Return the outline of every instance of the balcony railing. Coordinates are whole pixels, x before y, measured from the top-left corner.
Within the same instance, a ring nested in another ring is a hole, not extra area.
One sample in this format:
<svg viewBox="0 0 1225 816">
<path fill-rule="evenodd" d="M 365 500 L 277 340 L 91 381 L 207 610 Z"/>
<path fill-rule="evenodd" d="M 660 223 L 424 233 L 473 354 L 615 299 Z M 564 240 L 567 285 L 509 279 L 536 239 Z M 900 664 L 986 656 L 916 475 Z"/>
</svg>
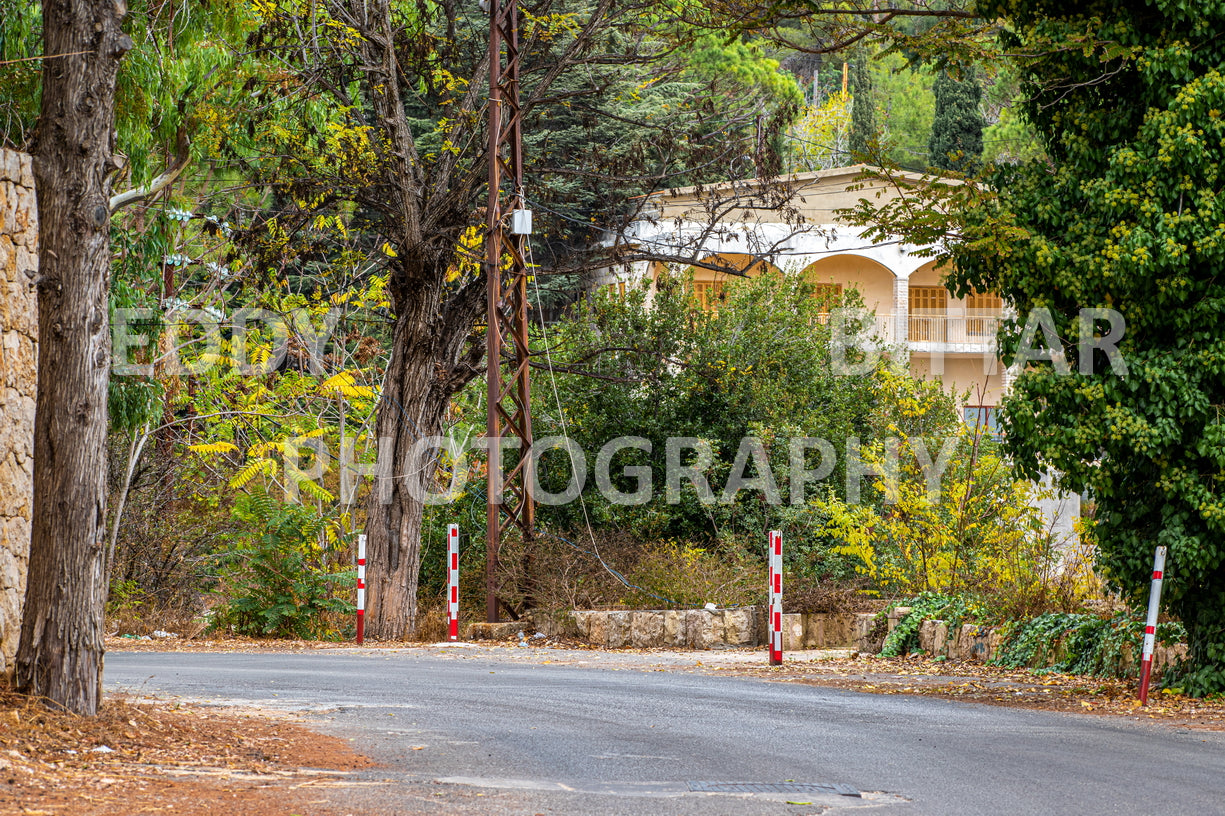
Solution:
<svg viewBox="0 0 1225 816">
<path fill-rule="evenodd" d="M 1000 314 L 969 315 L 910 315 L 906 324 L 908 344 L 921 350 L 937 345 L 951 351 L 959 347 L 976 351 L 985 349 L 993 344 L 1002 318 Z M 898 342 L 901 316 L 877 313 L 874 317 L 874 333 L 878 342 L 888 345 Z M 818 316 L 821 323 L 828 323 L 830 317 L 827 312 Z"/>
<path fill-rule="evenodd" d="M 871 323 L 875 326 L 869 333 L 875 335 L 877 339 L 886 342 L 892 342 L 895 336 L 894 329 L 894 316 L 887 314 L 873 314 Z M 860 310 L 853 309 L 846 312 L 848 323 L 845 329 L 853 332 L 859 329 Z M 820 312 L 818 316 L 818 322 L 824 325 L 830 324 L 831 312 Z M 863 330 L 867 331 L 866 325 Z"/>
<path fill-rule="evenodd" d="M 1002 318 L 999 314 L 977 315 L 919 315 L 911 314 L 908 321 L 908 339 L 910 344 L 936 344 L 946 346 L 969 346 L 982 347 L 993 343 Z"/>
</svg>

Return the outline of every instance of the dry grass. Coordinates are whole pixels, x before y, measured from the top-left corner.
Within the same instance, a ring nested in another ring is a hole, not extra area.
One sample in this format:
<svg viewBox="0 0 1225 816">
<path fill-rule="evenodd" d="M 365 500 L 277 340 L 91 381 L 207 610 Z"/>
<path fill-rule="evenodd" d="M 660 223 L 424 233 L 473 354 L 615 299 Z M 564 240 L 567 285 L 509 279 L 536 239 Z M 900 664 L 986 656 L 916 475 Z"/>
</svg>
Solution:
<svg viewBox="0 0 1225 816">
<path fill-rule="evenodd" d="M 809 583 L 792 583 L 788 585 L 784 599 L 785 611 L 791 613 L 826 613 L 841 614 L 865 612 L 876 612 L 885 607 L 888 602 L 863 594 L 868 584 L 867 579 L 861 578 L 851 583 L 838 583 L 826 581 L 816 581 Z"/>
<path fill-rule="evenodd" d="M 417 627 L 412 639 L 414 642 L 436 643 L 447 640 L 448 634 L 448 622 L 447 611 L 445 607 L 432 607 L 418 610 Z"/>
<path fill-rule="evenodd" d="M 576 534 L 577 543 L 571 544 L 554 535 L 544 535 L 534 540 L 529 550 L 519 538 L 510 538 L 503 543 L 499 561 L 502 568 L 499 594 L 511 608 L 520 612 L 528 608 L 549 610 L 607 608 L 621 606 L 626 589 L 591 553 L 598 552 L 607 564 L 623 572 L 631 568 L 641 553 L 641 543 L 629 535 L 614 530 L 598 532 L 596 545 Z M 484 598 L 484 563 L 473 564 L 461 579 L 461 598 Z"/>
<path fill-rule="evenodd" d="M 614 529 L 595 531 L 594 542 L 586 532 L 572 534 L 572 543 L 548 533 L 533 541 L 529 551 L 519 539 L 505 541 L 500 558 L 502 570 L 499 595 L 518 614 L 529 608 L 553 612 L 574 609 L 657 609 L 671 606 L 742 605 L 765 600 L 765 564 L 747 551 L 730 543 L 704 547 L 669 541 L 645 541 L 628 532 Z M 466 599 L 484 598 L 483 569 L 473 565 L 466 576 L 461 576 L 461 596 Z M 631 586 L 627 586 L 612 571 L 620 573 Z"/>
<path fill-rule="evenodd" d="M 176 608 L 153 610 L 128 608 L 111 611 L 106 614 L 106 632 L 112 636 L 132 635 L 137 636 L 153 636 L 154 631 L 163 631 L 173 633 L 183 638 L 190 639 L 198 637 L 204 633 L 208 626 L 207 620 L 195 611 Z"/>
</svg>

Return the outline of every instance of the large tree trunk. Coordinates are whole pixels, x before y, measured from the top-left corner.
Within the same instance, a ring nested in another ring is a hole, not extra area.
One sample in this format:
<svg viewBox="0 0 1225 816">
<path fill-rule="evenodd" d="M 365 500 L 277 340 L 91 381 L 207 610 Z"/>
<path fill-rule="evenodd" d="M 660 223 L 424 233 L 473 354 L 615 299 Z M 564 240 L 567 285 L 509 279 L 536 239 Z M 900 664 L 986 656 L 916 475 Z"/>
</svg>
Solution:
<svg viewBox="0 0 1225 816">
<path fill-rule="evenodd" d="M 426 449 L 424 457 L 412 455 L 415 442 L 442 434 L 451 397 L 477 372 L 473 365 L 479 347 L 463 349 L 471 331 L 480 285 L 443 306 L 438 275 L 428 275 L 426 283 L 418 284 L 412 297 L 396 298 L 400 306 L 393 336 L 392 356 L 385 375 L 376 424 L 379 441 L 380 473 L 369 497 L 367 514 L 369 606 L 366 617 L 366 634 L 375 640 L 401 640 L 413 635 L 417 624 L 417 594 L 421 557 L 421 530 L 424 507 L 422 499 L 433 486 L 437 459 Z"/>
<path fill-rule="evenodd" d="M 15 670 L 19 691 L 42 697 L 67 710 L 94 715 L 100 699 L 104 648 L 103 616 L 107 590 L 105 531 L 107 402 L 110 359 L 110 336 L 107 303 L 109 280 L 109 205 L 114 143 L 114 93 L 119 60 L 133 44 L 120 28 L 126 10 L 121 0 L 43 0 L 44 53 L 42 100 L 34 162 L 40 223 L 39 378 L 35 426 L 33 520 L 25 612 Z"/>
</svg>

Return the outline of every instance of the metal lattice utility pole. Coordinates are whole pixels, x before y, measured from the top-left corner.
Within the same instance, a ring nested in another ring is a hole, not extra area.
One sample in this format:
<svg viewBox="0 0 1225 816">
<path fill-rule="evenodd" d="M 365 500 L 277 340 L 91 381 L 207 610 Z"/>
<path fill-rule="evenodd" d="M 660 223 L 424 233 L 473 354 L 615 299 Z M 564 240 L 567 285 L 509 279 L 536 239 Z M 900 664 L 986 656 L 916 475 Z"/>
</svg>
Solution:
<svg viewBox="0 0 1225 816">
<path fill-rule="evenodd" d="M 531 231 L 531 213 L 524 200 L 519 79 L 518 0 L 488 0 L 490 15 L 489 64 L 490 68 L 489 133 L 489 163 L 486 260 L 488 325 L 487 342 L 488 396 L 487 419 L 488 466 L 487 529 L 487 621 L 498 621 L 497 578 L 499 547 L 504 531 L 517 526 L 529 538 L 534 524 L 530 447 L 532 442 L 530 399 L 527 302 L 528 269 L 525 254 L 527 238 Z M 503 438 L 511 440 L 506 447 L 518 446 L 519 452 L 510 471 L 503 474 Z"/>
</svg>

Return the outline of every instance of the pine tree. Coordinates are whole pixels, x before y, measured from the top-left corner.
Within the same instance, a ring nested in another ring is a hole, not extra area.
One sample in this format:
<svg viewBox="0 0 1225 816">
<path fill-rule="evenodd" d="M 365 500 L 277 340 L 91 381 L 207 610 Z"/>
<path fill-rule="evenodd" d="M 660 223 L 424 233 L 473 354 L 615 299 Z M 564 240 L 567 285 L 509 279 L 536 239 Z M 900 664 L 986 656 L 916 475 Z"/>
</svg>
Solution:
<svg viewBox="0 0 1225 816">
<path fill-rule="evenodd" d="M 977 80 L 968 75 L 960 79 L 955 78 L 946 71 L 941 71 L 934 85 L 936 105 L 929 146 L 930 162 L 936 168 L 972 174 L 978 167 L 983 149 L 982 134 L 985 122 L 979 108 L 982 92 Z"/>
</svg>

